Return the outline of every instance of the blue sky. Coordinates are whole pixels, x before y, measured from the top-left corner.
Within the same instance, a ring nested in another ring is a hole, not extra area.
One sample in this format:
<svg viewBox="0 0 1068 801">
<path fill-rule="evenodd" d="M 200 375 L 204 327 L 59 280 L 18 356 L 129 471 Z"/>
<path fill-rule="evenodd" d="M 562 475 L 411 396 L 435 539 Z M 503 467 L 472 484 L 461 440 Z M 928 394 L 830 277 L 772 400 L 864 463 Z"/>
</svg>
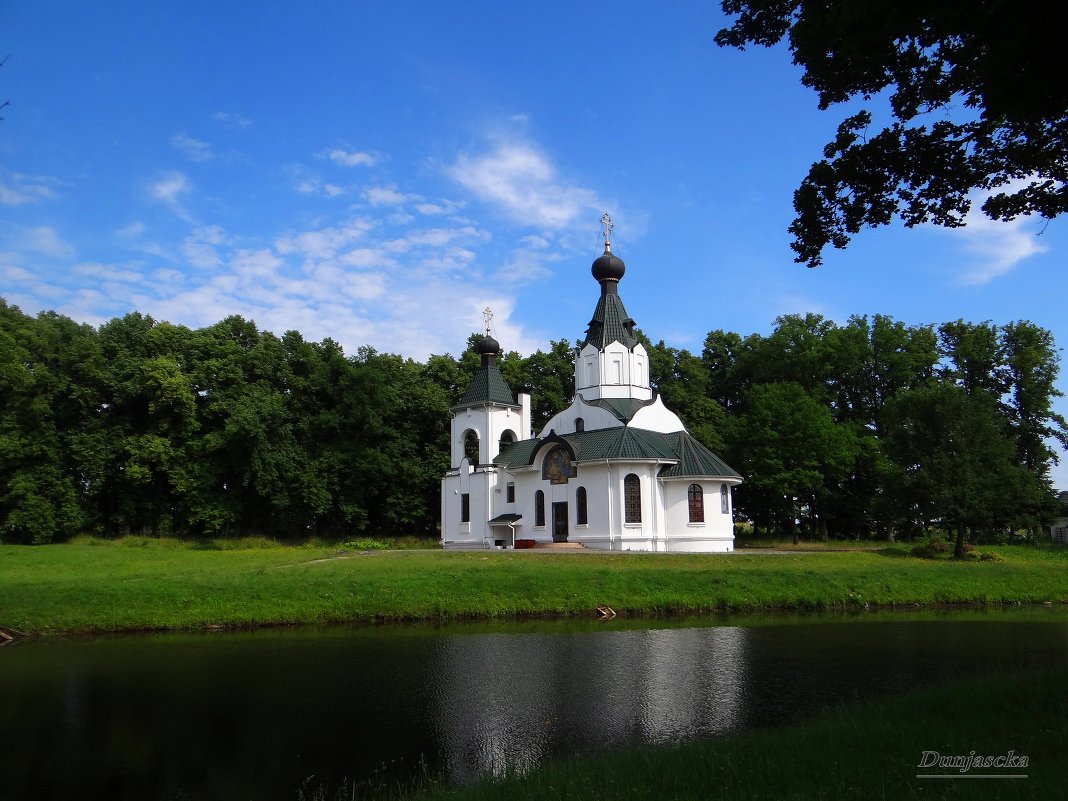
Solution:
<svg viewBox="0 0 1068 801">
<path fill-rule="evenodd" d="M 778 315 L 814 311 L 843 323 L 851 314 L 888 314 L 907 323 L 1030 319 L 1067 341 L 1064 221 L 986 222 L 958 230 L 892 227 L 864 233 L 814 271 L 795 264 L 788 246 L 792 193 L 845 112 L 820 112 L 785 49 L 722 50 L 711 39 L 725 22 L 717 3 L 551 2 L 519 5 L 496 2 L 50 2 L 5 4 L 0 11 L 1 98 L 12 101 L 0 123 L 0 295 L 30 314 L 49 308 L 95 325 L 133 310 L 197 328 L 238 313 L 275 332 L 297 329 L 310 339 L 335 338 L 350 352 L 361 344 L 422 359 L 431 353 L 458 353 L 490 305 L 501 345 L 525 353 L 583 332 L 598 293 L 588 267 L 601 250 L 599 217 L 607 209 L 615 220 L 614 250 L 629 266 L 620 291 L 632 316 L 651 338 L 698 352 L 709 329 L 767 333 Z"/>
</svg>

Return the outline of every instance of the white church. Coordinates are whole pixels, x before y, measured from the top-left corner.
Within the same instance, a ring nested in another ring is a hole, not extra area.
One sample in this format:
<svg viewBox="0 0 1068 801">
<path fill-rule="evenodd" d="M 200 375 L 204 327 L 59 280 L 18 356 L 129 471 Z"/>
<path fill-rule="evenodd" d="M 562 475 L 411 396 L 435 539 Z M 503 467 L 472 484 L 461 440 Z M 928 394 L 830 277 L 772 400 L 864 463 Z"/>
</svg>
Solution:
<svg viewBox="0 0 1068 801">
<path fill-rule="evenodd" d="M 496 364 L 501 346 L 488 332 L 480 345 L 481 365 L 462 401 L 452 408 L 450 468 L 442 481 L 442 545 L 447 549 L 535 547 L 552 543 L 572 543 L 603 550 L 721 552 L 734 550 L 732 490 L 742 477 L 688 433 L 679 419 L 650 388 L 647 352 L 634 333 L 635 323 L 626 312 L 617 288 L 625 272 L 624 262 L 610 250 L 611 221 L 605 214 L 605 250 L 591 265 L 601 291 L 591 320 L 575 355 L 575 398 L 569 407 L 552 418 L 540 433 L 532 432 L 530 395 L 514 395 Z"/>
</svg>

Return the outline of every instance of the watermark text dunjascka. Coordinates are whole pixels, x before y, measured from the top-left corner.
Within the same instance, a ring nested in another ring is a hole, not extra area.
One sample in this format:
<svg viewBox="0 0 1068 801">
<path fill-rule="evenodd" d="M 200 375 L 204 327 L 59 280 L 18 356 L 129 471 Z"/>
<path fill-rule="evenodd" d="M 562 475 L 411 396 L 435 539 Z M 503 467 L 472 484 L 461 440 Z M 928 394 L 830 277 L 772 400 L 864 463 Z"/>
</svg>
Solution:
<svg viewBox="0 0 1068 801">
<path fill-rule="evenodd" d="M 919 769 L 939 768 L 942 772 L 936 773 L 918 773 L 916 778 L 995 778 L 1014 779 L 1027 778 L 1027 774 L 1016 772 L 1007 773 L 1002 771 L 1021 771 L 1028 767 L 1029 757 L 1025 755 L 1017 755 L 1014 749 L 1003 754 L 997 755 L 982 754 L 972 750 L 967 754 L 957 754 L 945 755 L 935 750 L 924 750 L 917 765 Z M 992 769 L 997 773 L 984 772 Z"/>
</svg>

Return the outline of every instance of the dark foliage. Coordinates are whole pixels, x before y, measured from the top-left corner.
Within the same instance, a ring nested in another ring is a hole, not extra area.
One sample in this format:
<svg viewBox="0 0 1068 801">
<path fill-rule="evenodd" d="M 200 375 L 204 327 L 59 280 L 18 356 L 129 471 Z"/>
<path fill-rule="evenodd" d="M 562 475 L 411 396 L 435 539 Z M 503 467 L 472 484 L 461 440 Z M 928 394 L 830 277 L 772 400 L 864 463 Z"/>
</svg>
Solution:
<svg viewBox="0 0 1068 801">
<path fill-rule="evenodd" d="M 738 18 L 715 36 L 719 46 L 774 45 L 786 38 L 795 63 L 803 69 L 802 83 L 818 92 L 820 109 L 852 100 L 870 102 L 886 99 L 889 121 L 872 129 L 873 114 L 869 107 L 847 116 L 794 195 L 796 217 L 790 228 L 797 261 L 817 267 L 828 244 L 842 249 L 861 228 L 888 224 L 896 215 L 907 227 L 929 222 L 954 228 L 963 224 L 976 189 L 987 195 L 981 209 L 992 218 L 1006 221 L 1027 213 L 1051 219 L 1068 209 L 1068 62 L 1062 56 L 1061 38 L 1068 23 L 1068 7 L 1061 3 L 1021 4 L 1007 0 L 948 0 L 930 3 L 841 0 L 722 0 L 723 11 Z"/>
</svg>

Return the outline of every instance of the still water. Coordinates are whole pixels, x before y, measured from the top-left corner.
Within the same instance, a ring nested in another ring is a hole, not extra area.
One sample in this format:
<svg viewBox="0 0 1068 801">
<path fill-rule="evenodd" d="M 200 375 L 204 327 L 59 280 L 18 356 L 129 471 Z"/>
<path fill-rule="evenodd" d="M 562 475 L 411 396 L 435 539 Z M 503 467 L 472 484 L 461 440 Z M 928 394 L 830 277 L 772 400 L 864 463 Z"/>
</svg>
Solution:
<svg viewBox="0 0 1068 801">
<path fill-rule="evenodd" d="M 674 622 L 550 623 L 361 629 L 293 630 L 23 642 L 0 649 L 0 750 L 4 762 L 0 798 L 219 799 L 295 799 L 297 787 L 337 786 L 343 777 L 359 781 L 384 770 L 401 777 L 421 761 L 456 782 L 532 766 L 548 756 L 719 736 L 745 727 L 779 724 L 836 702 L 985 671 L 1068 664 L 1068 616 L 1054 609 L 1049 615 L 935 615 L 904 620 L 888 614 L 849 619 L 785 618 Z"/>
</svg>

